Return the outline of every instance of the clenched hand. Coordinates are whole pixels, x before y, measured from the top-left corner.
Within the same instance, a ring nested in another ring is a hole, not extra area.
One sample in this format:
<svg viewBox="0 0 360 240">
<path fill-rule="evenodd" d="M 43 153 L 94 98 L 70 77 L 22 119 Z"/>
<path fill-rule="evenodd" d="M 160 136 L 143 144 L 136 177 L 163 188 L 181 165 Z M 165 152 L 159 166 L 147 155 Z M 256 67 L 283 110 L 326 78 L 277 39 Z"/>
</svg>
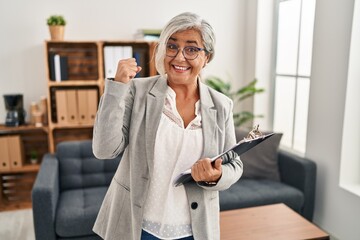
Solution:
<svg viewBox="0 0 360 240">
<path fill-rule="evenodd" d="M 127 83 L 136 76 L 136 74 L 140 72 L 142 68 L 139 66 L 138 66 L 135 58 L 131 58 L 127 59 L 119 60 L 115 77 L 115 81 L 121 82 L 123 83 Z"/>
<path fill-rule="evenodd" d="M 222 159 L 220 158 L 215 161 L 213 165 L 210 159 L 208 158 L 198 160 L 192 167 L 191 170 L 191 174 L 193 178 L 196 182 L 202 181 L 207 182 L 216 182 L 220 179 L 222 172 Z"/>
</svg>

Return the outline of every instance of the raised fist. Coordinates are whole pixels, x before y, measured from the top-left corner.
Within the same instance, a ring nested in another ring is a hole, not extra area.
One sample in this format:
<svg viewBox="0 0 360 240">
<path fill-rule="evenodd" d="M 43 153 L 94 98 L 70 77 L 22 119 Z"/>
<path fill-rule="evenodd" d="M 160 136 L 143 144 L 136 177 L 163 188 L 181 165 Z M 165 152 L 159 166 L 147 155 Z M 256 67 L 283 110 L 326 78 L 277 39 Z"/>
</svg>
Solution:
<svg viewBox="0 0 360 240">
<path fill-rule="evenodd" d="M 119 60 L 115 77 L 115 81 L 126 83 L 128 82 L 135 77 L 137 73 L 141 71 L 142 67 L 138 66 L 135 58 L 131 58 L 127 59 Z"/>
</svg>

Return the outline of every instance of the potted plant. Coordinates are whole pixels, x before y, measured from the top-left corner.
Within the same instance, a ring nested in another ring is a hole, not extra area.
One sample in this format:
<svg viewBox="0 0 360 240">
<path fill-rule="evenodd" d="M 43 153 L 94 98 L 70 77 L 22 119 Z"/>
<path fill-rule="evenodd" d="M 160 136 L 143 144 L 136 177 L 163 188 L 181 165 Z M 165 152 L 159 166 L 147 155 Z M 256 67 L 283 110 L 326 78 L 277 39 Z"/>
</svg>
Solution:
<svg viewBox="0 0 360 240">
<path fill-rule="evenodd" d="M 58 41 L 60 41 L 64 39 L 64 30 L 66 23 L 66 22 L 63 16 L 59 15 L 51 15 L 47 20 L 47 24 L 49 27 L 51 38 L 51 40 Z"/>
<path fill-rule="evenodd" d="M 35 150 L 31 150 L 30 155 L 30 160 L 31 164 L 37 164 L 38 160 L 38 152 Z"/>
<path fill-rule="evenodd" d="M 263 92 L 265 89 L 256 87 L 257 79 L 255 79 L 246 85 L 237 90 L 233 91 L 231 84 L 224 81 L 218 77 L 212 76 L 205 79 L 206 84 L 219 92 L 223 93 L 234 101 L 234 103 L 242 101 L 246 99 L 254 96 L 255 94 Z M 235 126 L 238 127 L 242 126 L 246 123 L 253 120 L 255 118 L 264 116 L 260 115 L 255 115 L 251 112 L 247 111 L 241 111 L 239 112 L 234 112 L 233 117 Z"/>
</svg>

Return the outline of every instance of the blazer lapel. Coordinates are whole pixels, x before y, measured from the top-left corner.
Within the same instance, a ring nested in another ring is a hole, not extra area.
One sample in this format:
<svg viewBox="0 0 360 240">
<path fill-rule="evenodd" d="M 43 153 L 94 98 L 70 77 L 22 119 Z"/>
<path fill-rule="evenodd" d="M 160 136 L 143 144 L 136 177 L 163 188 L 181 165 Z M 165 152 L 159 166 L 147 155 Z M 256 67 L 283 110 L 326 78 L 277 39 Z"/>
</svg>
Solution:
<svg viewBox="0 0 360 240">
<path fill-rule="evenodd" d="M 154 153 L 154 149 L 156 134 L 159 125 L 164 104 L 164 101 L 167 87 L 167 83 L 166 78 L 160 77 L 155 83 L 148 93 L 146 103 L 146 119 L 145 124 L 146 130 L 145 134 L 146 140 L 146 153 L 149 170 L 150 174 L 152 174 L 153 168 Z"/>
<path fill-rule="evenodd" d="M 207 86 L 198 80 L 199 84 L 200 92 L 201 112 L 202 122 L 203 140 L 204 144 L 203 149 L 203 153 L 202 157 L 211 157 L 217 155 L 216 148 L 216 135 L 215 133 L 217 124 L 216 119 L 217 110 L 214 108 L 214 104 L 208 88 Z"/>
</svg>

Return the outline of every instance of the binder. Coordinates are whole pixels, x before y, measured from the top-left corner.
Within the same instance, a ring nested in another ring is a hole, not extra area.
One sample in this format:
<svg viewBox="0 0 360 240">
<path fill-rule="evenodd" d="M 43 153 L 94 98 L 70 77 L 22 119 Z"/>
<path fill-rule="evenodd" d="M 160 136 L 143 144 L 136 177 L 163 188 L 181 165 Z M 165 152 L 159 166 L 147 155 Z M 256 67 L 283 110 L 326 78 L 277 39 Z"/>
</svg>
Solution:
<svg viewBox="0 0 360 240">
<path fill-rule="evenodd" d="M 67 99 L 66 90 L 56 90 L 55 93 L 56 100 L 56 104 L 57 122 L 60 124 L 65 124 L 68 122 L 67 115 Z"/>
<path fill-rule="evenodd" d="M 66 90 L 66 109 L 67 119 L 68 123 L 76 123 L 78 122 L 78 118 L 77 101 L 76 90 L 74 89 L 70 89 L 72 90 Z"/>
<path fill-rule="evenodd" d="M 24 161 L 24 150 L 22 141 L 20 137 L 21 136 L 9 136 L 7 140 L 8 140 L 9 157 L 10 161 L 10 168 L 14 169 L 23 167 Z"/>
<path fill-rule="evenodd" d="M 54 57 L 55 80 L 58 82 L 62 81 L 63 80 L 68 80 L 68 60 L 66 56 L 60 56 L 59 54 L 55 54 Z"/>
<path fill-rule="evenodd" d="M 114 47 L 112 46 L 105 46 L 104 49 L 104 58 L 105 76 L 107 78 L 113 78 L 115 75 L 114 62 Z"/>
<path fill-rule="evenodd" d="M 68 57 L 66 56 L 60 56 L 60 78 L 61 82 L 63 80 L 68 80 Z"/>
<path fill-rule="evenodd" d="M 86 124 L 90 123 L 89 115 L 88 110 L 88 90 L 84 89 L 81 89 L 77 90 L 77 95 L 78 113 L 78 119 L 80 124 Z"/>
<path fill-rule="evenodd" d="M 136 74 L 135 78 L 142 77 L 146 77 L 148 73 L 145 71 L 146 67 L 147 55 L 148 54 L 146 49 L 142 48 L 136 48 L 138 49 L 134 49 L 133 53 L 133 57 L 136 59 L 137 65 L 142 67 L 143 69 L 143 70 Z"/>
<path fill-rule="evenodd" d="M 132 46 L 124 46 L 123 49 L 123 54 L 122 59 L 126 59 L 134 57 L 133 56 L 133 50 Z"/>
<path fill-rule="evenodd" d="M 117 46 L 113 47 L 113 61 L 112 65 L 114 72 L 114 76 L 115 76 L 118 63 L 120 60 L 124 59 L 124 48 L 121 46 Z"/>
<path fill-rule="evenodd" d="M 50 78 L 53 82 L 54 81 L 56 80 L 55 73 L 55 55 L 54 53 L 50 53 L 49 56 L 49 68 Z"/>
<path fill-rule="evenodd" d="M 0 171 L 5 171 L 10 170 L 10 166 L 9 151 L 7 137 L 0 137 Z"/>
<path fill-rule="evenodd" d="M 90 89 L 86 91 L 88 92 L 87 93 L 88 99 L 87 97 L 88 105 L 88 118 L 90 123 L 93 124 L 95 120 L 96 115 L 98 107 L 98 93 L 96 89 Z"/>
<path fill-rule="evenodd" d="M 59 54 L 55 54 L 54 57 L 54 61 L 55 75 L 55 79 L 58 83 L 61 79 L 61 71 L 60 60 L 60 56 Z"/>
</svg>

